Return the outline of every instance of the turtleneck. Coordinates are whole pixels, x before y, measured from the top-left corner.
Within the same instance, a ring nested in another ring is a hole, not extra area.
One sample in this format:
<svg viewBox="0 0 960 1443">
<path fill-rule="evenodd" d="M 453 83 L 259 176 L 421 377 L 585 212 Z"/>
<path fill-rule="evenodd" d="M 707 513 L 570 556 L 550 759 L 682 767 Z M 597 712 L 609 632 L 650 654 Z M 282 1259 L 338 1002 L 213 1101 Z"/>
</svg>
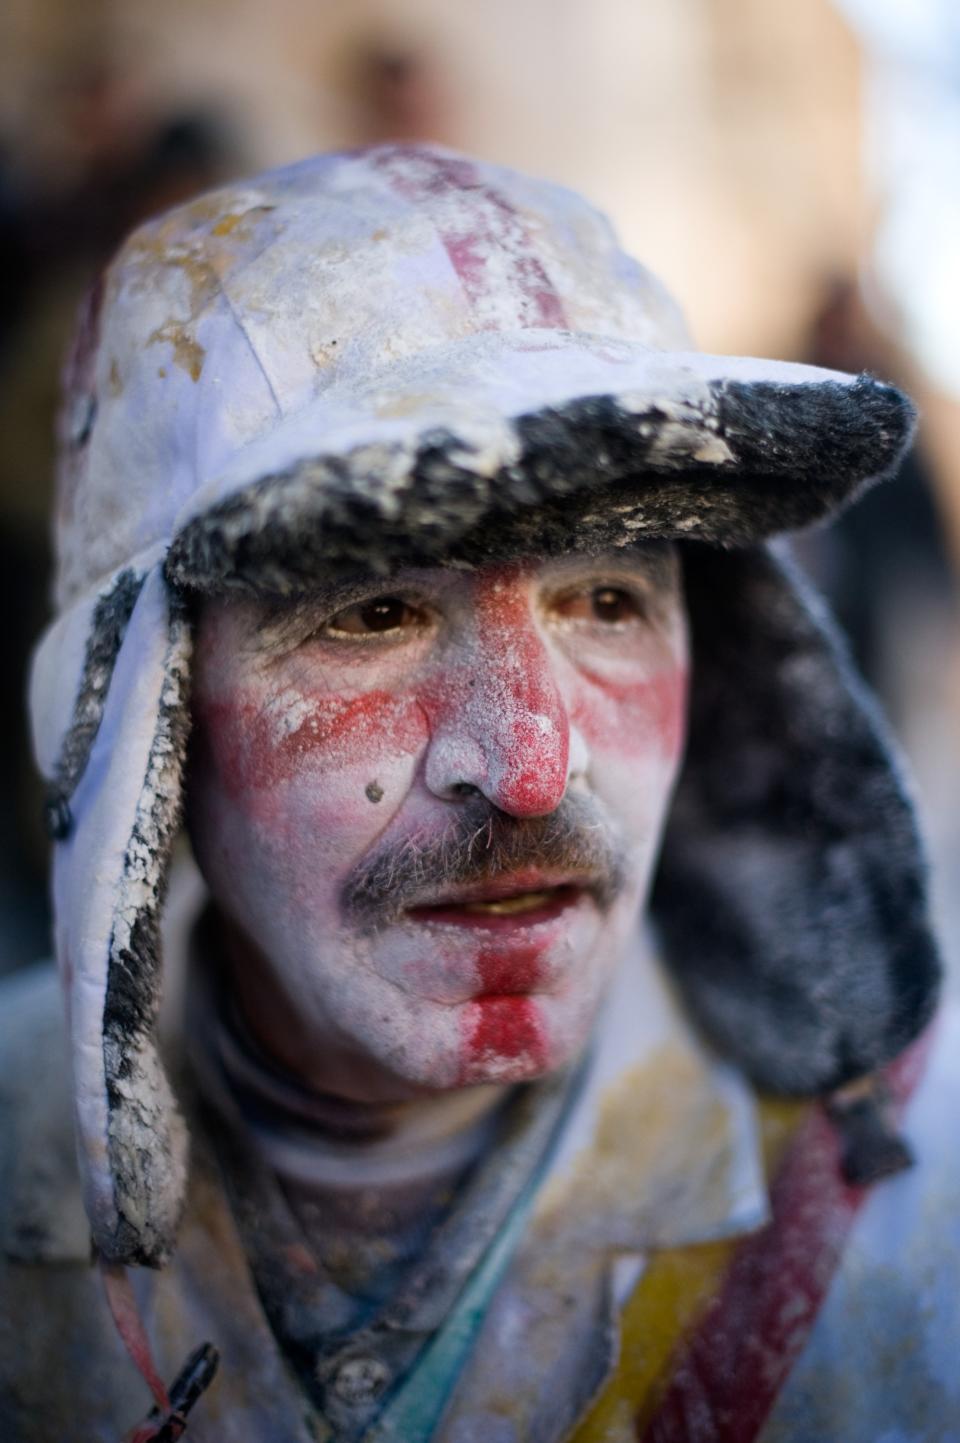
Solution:
<svg viewBox="0 0 960 1443">
<path fill-rule="evenodd" d="M 389 1105 L 363 1104 L 311 1091 L 275 1064 L 250 1032 L 230 995 L 218 963 L 200 952 L 206 928 L 195 935 L 189 990 L 188 1058 L 203 1100 L 243 1142 L 242 1152 L 270 1174 L 303 1233 L 303 1243 L 344 1291 L 366 1304 L 387 1296 L 400 1270 L 415 1258 L 447 1208 L 460 1181 L 488 1149 L 502 1122 L 505 1107 L 515 1088 L 486 1085 Z"/>
</svg>

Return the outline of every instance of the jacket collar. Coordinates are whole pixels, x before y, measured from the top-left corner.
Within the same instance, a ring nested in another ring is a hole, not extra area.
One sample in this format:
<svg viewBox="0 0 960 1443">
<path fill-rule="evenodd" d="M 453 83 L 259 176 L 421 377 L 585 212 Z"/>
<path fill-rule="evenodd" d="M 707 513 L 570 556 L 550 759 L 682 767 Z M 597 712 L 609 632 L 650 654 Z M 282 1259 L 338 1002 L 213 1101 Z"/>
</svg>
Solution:
<svg viewBox="0 0 960 1443">
<path fill-rule="evenodd" d="M 768 1217 L 768 1200 L 760 1152 L 757 1110 L 752 1091 L 739 1073 L 713 1055 L 697 1034 L 676 1000 L 647 936 L 641 934 L 621 965 L 604 1005 L 587 1077 L 542 1191 L 534 1225 L 549 1234 L 559 1229 L 582 1246 L 626 1252 L 704 1242 L 759 1227 Z"/>
</svg>

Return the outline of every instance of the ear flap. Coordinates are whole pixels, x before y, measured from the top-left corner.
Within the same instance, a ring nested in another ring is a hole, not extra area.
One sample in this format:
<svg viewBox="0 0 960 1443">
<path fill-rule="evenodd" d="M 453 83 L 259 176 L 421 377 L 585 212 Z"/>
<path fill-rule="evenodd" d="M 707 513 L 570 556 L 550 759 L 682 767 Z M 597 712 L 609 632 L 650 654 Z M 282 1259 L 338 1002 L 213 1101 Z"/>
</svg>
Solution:
<svg viewBox="0 0 960 1443">
<path fill-rule="evenodd" d="M 156 566 L 146 575 L 99 691 L 103 696 L 80 775 L 69 798 L 64 829 L 53 858 L 57 924 L 56 949 L 68 1000 L 80 1160 L 86 1203 L 98 1252 L 111 1261 L 161 1264 L 171 1251 L 182 1204 L 186 1169 L 186 1134 L 159 1057 L 155 1033 L 162 981 L 158 925 L 172 844 L 180 819 L 181 777 L 186 739 L 190 631 Z M 87 653 L 97 658 L 101 651 L 93 637 Z M 66 749 L 76 727 L 67 732 Z"/>
<path fill-rule="evenodd" d="M 827 611 L 793 566 L 767 548 L 725 553 L 689 544 L 683 547 L 692 647 L 692 688 L 688 751 L 667 829 L 651 907 L 664 939 L 667 960 L 688 1008 L 709 1038 L 765 1089 L 795 1095 L 824 1093 L 889 1061 L 923 1028 L 935 1007 L 940 969 L 926 914 L 924 862 L 903 778 L 875 705 L 856 678 Z"/>
</svg>

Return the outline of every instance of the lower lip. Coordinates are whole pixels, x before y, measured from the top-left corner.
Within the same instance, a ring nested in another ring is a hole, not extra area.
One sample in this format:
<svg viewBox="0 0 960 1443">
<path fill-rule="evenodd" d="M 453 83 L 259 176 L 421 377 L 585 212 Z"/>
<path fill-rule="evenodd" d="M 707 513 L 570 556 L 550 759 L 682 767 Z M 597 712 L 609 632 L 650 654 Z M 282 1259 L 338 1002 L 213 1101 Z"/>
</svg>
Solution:
<svg viewBox="0 0 960 1443">
<path fill-rule="evenodd" d="M 408 914 L 411 919 L 422 924 L 435 924 L 504 933 L 514 932 L 555 920 L 574 907 L 582 900 L 584 893 L 582 888 L 570 886 L 555 889 L 548 900 L 541 905 L 528 911 L 510 914 L 480 913 L 468 911 L 461 907 L 430 907 L 411 909 Z"/>
</svg>

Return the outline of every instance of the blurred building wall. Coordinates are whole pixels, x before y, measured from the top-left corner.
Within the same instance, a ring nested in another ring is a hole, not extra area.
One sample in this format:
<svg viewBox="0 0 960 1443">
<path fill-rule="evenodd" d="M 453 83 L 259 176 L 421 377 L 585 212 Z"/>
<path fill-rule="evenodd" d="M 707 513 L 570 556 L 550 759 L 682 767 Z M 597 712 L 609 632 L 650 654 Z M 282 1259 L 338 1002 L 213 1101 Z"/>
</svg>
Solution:
<svg viewBox="0 0 960 1443">
<path fill-rule="evenodd" d="M 54 79 L 87 56 L 107 55 L 125 78 L 130 104 L 161 109 L 206 107 L 232 125 L 245 163 L 258 168 L 313 151 L 411 131 L 560 179 L 586 191 L 618 220 L 626 242 L 682 296 L 701 345 L 795 354 L 811 297 L 824 275 L 852 269 L 867 225 L 860 171 L 859 58 L 852 36 L 827 0 L 484 0 L 272 0 L 167 0 L 163 7 L 137 0 L 8 0 L 0 31 L 0 123 L 25 154 L 49 165 L 57 145 L 49 99 Z"/>
</svg>

